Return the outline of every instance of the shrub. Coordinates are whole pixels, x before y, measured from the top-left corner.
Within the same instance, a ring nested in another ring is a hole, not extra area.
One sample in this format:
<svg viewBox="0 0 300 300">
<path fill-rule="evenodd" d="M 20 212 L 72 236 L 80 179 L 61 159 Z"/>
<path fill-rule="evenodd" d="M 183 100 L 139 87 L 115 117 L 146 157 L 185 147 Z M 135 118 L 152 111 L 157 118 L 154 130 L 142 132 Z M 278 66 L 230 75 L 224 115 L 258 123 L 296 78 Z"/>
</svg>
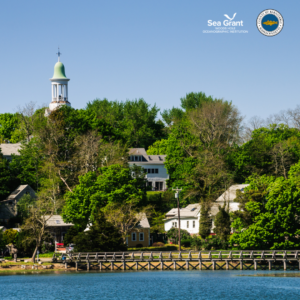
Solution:
<svg viewBox="0 0 300 300">
<path fill-rule="evenodd" d="M 138 248 L 142 248 L 144 246 L 142 244 L 138 244 L 134 247 Z"/>
<path fill-rule="evenodd" d="M 226 250 L 228 247 L 228 243 L 224 241 L 217 237 L 213 237 L 210 239 L 206 239 L 202 240 L 201 244 L 201 248 L 204 250 L 217 250 L 221 249 Z"/>
<path fill-rule="evenodd" d="M 181 245 L 185 247 L 190 247 L 191 245 L 191 240 L 189 239 L 184 239 L 181 241 Z"/>
<path fill-rule="evenodd" d="M 195 249 L 196 250 L 200 250 L 201 248 L 201 243 L 202 245 L 201 238 L 198 236 L 192 236 L 191 239 L 191 247 Z"/>
<path fill-rule="evenodd" d="M 168 238 L 176 242 L 177 244 L 178 240 L 178 228 L 174 228 L 174 227 L 170 229 L 167 233 Z M 190 235 L 189 232 L 183 229 L 182 228 L 180 232 L 181 240 L 185 240 L 190 239 Z"/>
<path fill-rule="evenodd" d="M 155 247 L 161 247 L 165 246 L 165 244 L 161 242 L 155 242 L 155 244 L 154 242 L 152 246 Z"/>
</svg>

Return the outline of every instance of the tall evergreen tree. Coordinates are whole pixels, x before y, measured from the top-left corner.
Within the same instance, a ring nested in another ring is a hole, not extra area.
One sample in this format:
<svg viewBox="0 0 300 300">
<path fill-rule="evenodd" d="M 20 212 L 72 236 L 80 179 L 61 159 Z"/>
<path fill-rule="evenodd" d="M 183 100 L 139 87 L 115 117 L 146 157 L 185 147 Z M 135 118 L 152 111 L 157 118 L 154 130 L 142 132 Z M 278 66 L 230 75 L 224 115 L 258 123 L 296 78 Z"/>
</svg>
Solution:
<svg viewBox="0 0 300 300">
<path fill-rule="evenodd" d="M 211 218 L 209 214 L 210 208 L 206 203 L 202 203 L 200 213 L 199 232 L 199 234 L 203 239 L 208 237 L 209 236 L 211 232 L 211 228 L 212 224 Z"/>
<path fill-rule="evenodd" d="M 98 211 L 95 220 L 93 224 L 88 231 L 82 232 L 72 239 L 76 245 L 75 250 L 81 252 L 96 252 L 125 251 L 127 246 L 123 243 L 122 237 L 118 229 L 111 224 L 112 223 L 107 222 L 103 212 Z"/>
<path fill-rule="evenodd" d="M 229 212 L 229 207 L 226 208 L 226 202 L 223 207 L 219 206 L 219 211 L 216 216 L 215 219 L 215 223 L 214 221 L 215 226 L 214 231 L 217 235 L 222 241 L 227 241 L 231 230 L 231 224 Z"/>
</svg>

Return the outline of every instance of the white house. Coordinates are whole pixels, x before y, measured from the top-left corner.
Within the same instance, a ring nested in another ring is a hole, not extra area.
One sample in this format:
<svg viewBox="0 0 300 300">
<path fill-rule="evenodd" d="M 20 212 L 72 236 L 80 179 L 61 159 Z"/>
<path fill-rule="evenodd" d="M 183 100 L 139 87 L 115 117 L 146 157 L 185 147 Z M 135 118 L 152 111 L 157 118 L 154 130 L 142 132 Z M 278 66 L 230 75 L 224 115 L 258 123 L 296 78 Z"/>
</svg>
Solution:
<svg viewBox="0 0 300 300">
<path fill-rule="evenodd" d="M 229 212 L 231 212 L 239 210 L 239 203 L 234 202 L 236 195 L 237 189 L 243 192 L 244 188 L 248 186 L 248 184 L 240 184 L 238 185 L 233 185 L 220 196 L 212 206 L 210 212 L 211 219 L 212 223 L 211 231 L 213 234 L 214 225 L 214 221 L 215 217 L 219 210 L 219 206 L 223 206 L 225 202 L 229 204 Z M 190 204 L 185 208 L 181 208 L 180 211 L 181 229 L 185 229 L 191 234 L 199 234 L 200 210 L 200 204 Z M 164 220 L 164 224 L 165 232 L 169 230 L 173 227 L 178 227 L 178 208 L 173 208 L 166 215 L 166 219 Z"/>
<path fill-rule="evenodd" d="M 185 229 L 186 230 L 191 234 L 198 234 L 199 232 L 200 209 L 200 204 L 191 204 L 184 208 L 180 209 L 181 229 Z M 165 231 L 169 230 L 173 227 L 177 228 L 178 226 L 178 209 L 176 208 L 172 208 L 166 215 L 166 217 L 164 225 Z"/>
<path fill-rule="evenodd" d="M 169 179 L 169 176 L 166 169 L 164 165 L 166 155 L 147 155 L 147 154 L 144 148 L 132 148 L 129 152 L 129 165 L 132 166 L 134 165 L 139 166 L 145 169 L 147 174 L 146 176 L 148 183 L 152 188 L 152 190 L 157 190 L 159 191 L 167 189 L 166 180 Z"/>
</svg>

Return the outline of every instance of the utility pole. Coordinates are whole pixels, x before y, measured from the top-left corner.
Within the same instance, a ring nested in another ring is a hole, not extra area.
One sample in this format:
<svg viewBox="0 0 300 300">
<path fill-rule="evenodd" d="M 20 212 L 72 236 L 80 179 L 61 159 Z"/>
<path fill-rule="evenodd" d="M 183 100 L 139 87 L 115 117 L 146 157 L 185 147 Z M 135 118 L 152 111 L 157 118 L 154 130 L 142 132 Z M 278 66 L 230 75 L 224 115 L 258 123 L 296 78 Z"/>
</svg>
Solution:
<svg viewBox="0 0 300 300">
<path fill-rule="evenodd" d="M 181 238 L 180 221 L 180 215 L 179 198 L 179 192 L 183 190 L 182 189 L 178 189 L 178 187 L 175 189 L 171 189 L 176 192 L 175 194 L 175 198 L 177 198 L 177 202 L 178 214 L 178 230 L 179 240 L 178 238 L 179 251 L 181 251 Z"/>
</svg>

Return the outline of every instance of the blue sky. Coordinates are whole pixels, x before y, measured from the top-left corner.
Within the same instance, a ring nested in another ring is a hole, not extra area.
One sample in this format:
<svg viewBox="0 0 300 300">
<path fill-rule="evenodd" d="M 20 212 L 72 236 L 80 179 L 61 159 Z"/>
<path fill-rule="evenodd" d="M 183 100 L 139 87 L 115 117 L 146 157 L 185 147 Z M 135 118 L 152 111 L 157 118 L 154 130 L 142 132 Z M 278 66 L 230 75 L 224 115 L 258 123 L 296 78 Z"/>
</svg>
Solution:
<svg viewBox="0 0 300 300">
<path fill-rule="evenodd" d="M 49 80 L 53 74 L 53 67 L 57 60 L 56 52 L 59 44 L 62 53 L 61 60 L 65 66 L 67 76 L 71 79 L 69 83 L 69 99 L 74 108 L 84 108 L 87 102 L 97 98 L 113 100 L 121 100 L 143 98 L 150 104 L 156 103 L 161 110 L 180 106 L 180 100 L 186 93 L 203 91 L 208 95 L 232 101 L 247 119 L 255 115 L 265 118 L 282 110 L 296 107 L 299 103 L 299 17 L 300 1 L 270 1 L 264 0 L 242 1 L 238 0 L 222 1 L 178 0 L 150 1 L 141 0 L 79 1 L 75 0 L 45 1 L 20 1 L 2 1 L 0 13 L 1 53 L 1 100 L 0 113 L 15 112 L 18 106 L 33 101 L 40 105 L 51 102 L 51 84 Z M 282 14 L 285 22 L 282 32 L 274 37 L 265 37 L 256 29 L 256 19 L 259 13 L 268 8 L 276 9 Z M 243 20 L 244 30 L 248 30 L 249 34 L 204 34 L 208 20 L 223 21 L 225 13 L 231 17 L 237 12 L 235 20 Z"/>
</svg>

